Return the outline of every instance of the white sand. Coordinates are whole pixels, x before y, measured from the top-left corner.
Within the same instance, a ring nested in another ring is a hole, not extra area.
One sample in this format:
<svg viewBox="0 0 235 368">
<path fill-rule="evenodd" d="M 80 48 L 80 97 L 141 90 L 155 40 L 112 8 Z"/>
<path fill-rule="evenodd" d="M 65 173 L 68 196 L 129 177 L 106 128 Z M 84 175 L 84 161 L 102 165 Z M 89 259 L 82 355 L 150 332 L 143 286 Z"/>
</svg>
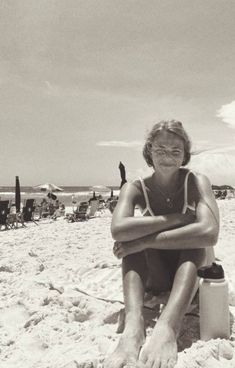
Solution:
<svg viewBox="0 0 235 368">
<path fill-rule="evenodd" d="M 107 210 L 101 217 L 78 223 L 67 223 L 65 219 L 51 220 L 41 220 L 38 227 L 34 223 L 27 224 L 27 228 L 0 232 L 0 297 L 0 352 L 1 368 L 57 368 L 96 367 L 103 358 L 112 351 L 120 335 L 116 334 L 118 315 L 121 308 L 122 294 L 120 262 L 112 254 L 112 239 L 109 231 L 111 216 Z M 217 339 L 205 343 L 199 340 L 199 318 L 195 316 L 185 317 L 179 340 L 179 359 L 176 368 L 200 368 L 235 367 L 235 355 L 232 343 L 235 333 L 233 318 L 235 314 L 235 245 L 235 200 L 219 201 L 222 223 L 220 237 L 216 250 L 216 256 L 222 260 L 230 285 L 230 303 L 232 335 L 231 342 Z M 146 310 L 147 332 L 150 336 L 154 323 L 154 314 Z M 109 299 L 109 302 L 97 298 Z M 83 291 L 91 295 L 85 295 Z"/>
</svg>

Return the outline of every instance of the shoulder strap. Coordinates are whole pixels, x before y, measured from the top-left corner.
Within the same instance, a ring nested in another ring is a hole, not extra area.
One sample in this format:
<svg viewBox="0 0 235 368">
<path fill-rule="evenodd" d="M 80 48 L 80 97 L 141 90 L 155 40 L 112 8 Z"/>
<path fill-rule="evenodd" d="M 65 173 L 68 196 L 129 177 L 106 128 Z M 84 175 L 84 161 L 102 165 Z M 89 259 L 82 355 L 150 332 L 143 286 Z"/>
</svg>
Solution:
<svg viewBox="0 0 235 368">
<path fill-rule="evenodd" d="M 194 209 L 194 207 L 192 207 L 192 206 L 188 204 L 188 178 L 191 172 L 192 173 L 191 169 L 190 171 L 189 169 L 185 177 L 184 186 L 184 204 L 182 212 L 183 214 L 186 213 L 187 209 L 187 208 L 192 209 Z"/>
<path fill-rule="evenodd" d="M 150 216 L 155 216 L 150 206 L 149 200 L 146 189 L 144 182 L 142 177 L 139 177 L 139 178 L 143 192 L 145 200 L 146 206 L 145 211 L 144 209 L 143 214 L 147 212 L 147 211 L 152 215 Z"/>
</svg>

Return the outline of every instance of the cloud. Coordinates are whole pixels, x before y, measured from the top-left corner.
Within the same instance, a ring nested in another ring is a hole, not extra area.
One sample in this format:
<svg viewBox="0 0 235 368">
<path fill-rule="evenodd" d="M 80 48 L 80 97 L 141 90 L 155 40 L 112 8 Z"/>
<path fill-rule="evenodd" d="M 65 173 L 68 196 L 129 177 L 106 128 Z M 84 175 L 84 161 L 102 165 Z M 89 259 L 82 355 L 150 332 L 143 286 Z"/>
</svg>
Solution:
<svg viewBox="0 0 235 368">
<path fill-rule="evenodd" d="M 101 141 L 96 143 L 97 146 L 116 147 L 136 148 L 139 148 L 143 146 L 143 142 L 139 141 L 128 141 L 130 142 L 122 141 Z"/>
<path fill-rule="evenodd" d="M 198 140 L 193 143 L 192 151 L 191 152 L 193 156 L 197 155 L 210 154 L 214 154 L 233 153 L 235 150 L 235 146 L 227 145 L 226 145 L 223 143 L 216 142 L 216 144 L 208 140 Z"/>
<path fill-rule="evenodd" d="M 217 148 L 216 148 L 210 151 L 212 152 L 209 153 L 214 154 L 218 154 L 229 153 L 235 151 L 235 147 L 233 146 L 223 146 L 225 147 Z"/>
<path fill-rule="evenodd" d="M 230 146 L 214 147 L 213 148 L 212 146 L 207 148 L 199 147 L 195 148 L 192 152 L 192 155 L 213 154 L 219 154 L 230 153 L 234 151 L 235 151 L 235 147 L 234 146 Z"/>
<path fill-rule="evenodd" d="M 221 152 L 210 152 L 206 152 L 203 154 L 193 155 L 189 165 L 191 169 L 201 173 L 207 175 L 213 184 L 226 184 L 235 185 L 235 177 L 234 166 L 235 158 L 233 154 L 225 151 L 224 152 L 220 151 Z"/>
<path fill-rule="evenodd" d="M 223 106 L 217 111 L 217 115 L 216 116 L 221 118 L 223 122 L 228 123 L 230 127 L 235 129 L 235 100 L 230 103 L 225 105 L 221 105 Z"/>
<path fill-rule="evenodd" d="M 196 171 L 204 174 L 208 176 L 212 183 L 217 184 L 226 184 L 235 185 L 235 173 L 234 169 L 235 159 L 235 146 L 216 143 L 216 145 L 205 141 L 196 141 L 196 145 L 193 150 L 191 160 L 189 165 L 192 169 Z"/>
</svg>

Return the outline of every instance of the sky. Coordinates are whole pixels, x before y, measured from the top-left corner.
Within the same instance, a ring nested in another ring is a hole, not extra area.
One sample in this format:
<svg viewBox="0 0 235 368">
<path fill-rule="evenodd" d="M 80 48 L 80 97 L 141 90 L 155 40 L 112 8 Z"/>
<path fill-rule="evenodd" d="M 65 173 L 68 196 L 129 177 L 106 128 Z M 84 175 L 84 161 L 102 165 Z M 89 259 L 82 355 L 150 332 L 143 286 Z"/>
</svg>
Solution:
<svg viewBox="0 0 235 368">
<path fill-rule="evenodd" d="M 120 175 L 118 167 L 120 161 L 125 165 L 128 181 L 150 172 L 142 156 L 142 149 L 147 133 L 155 123 L 163 119 L 176 119 L 182 122 L 193 143 L 193 150 L 202 153 L 192 156 L 190 167 L 207 175 L 213 184 L 235 184 L 235 2 L 231 0 L 163 0 L 149 1 L 118 0 L 0 0 L 0 120 L 1 141 L 0 148 L 1 185 L 14 185 L 16 174 L 20 177 L 21 185 L 35 185 L 50 182 L 60 185 L 120 185 Z"/>
</svg>

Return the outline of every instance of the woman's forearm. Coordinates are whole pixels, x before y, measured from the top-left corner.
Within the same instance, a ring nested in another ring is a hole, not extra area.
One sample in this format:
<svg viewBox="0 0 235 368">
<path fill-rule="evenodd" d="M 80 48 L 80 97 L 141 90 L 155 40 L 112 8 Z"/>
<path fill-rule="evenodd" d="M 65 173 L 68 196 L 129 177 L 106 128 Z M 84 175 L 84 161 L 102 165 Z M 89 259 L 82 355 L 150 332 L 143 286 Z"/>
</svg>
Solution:
<svg viewBox="0 0 235 368">
<path fill-rule="evenodd" d="M 218 227 L 211 225 L 206 226 L 199 223 L 193 223 L 180 228 L 162 232 L 154 235 L 143 238 L 144 243 L 146 248 L 165 249 L 190 249 L 203 248 L 215 245 L 217 241 L 218 235 Z"/>
<path fill-rule="evenodd" d="M 166 250 L 183 250 L 203 248 L 209 247 L 215 245 L 217 240 L 218 232 L 216 228 L 204 227 L 199 223 L 194 223 L 180 228 L 153 234 L 145 236 L 141 238 L 135 240 L 123 242 L 115 242 L 114 249 L 114 253 L 117 258 L 122 258 L 128 255 L 136 253 L 143 251 L 148 248 Z"/>
<path fill-rule="evenodd" d="M 191 215 L 180 214 L 170 214 L 162 216 L 158 216 L 134 217 L 124 217 L 119 220 L 115 219 L 112 224 L 111 229 L 112 235 L 115 241 L 125 242 L 137 239 L 156 233 L 167 230 L 176 228 L 184 225 L 193 220 Z"/>
</svg>

